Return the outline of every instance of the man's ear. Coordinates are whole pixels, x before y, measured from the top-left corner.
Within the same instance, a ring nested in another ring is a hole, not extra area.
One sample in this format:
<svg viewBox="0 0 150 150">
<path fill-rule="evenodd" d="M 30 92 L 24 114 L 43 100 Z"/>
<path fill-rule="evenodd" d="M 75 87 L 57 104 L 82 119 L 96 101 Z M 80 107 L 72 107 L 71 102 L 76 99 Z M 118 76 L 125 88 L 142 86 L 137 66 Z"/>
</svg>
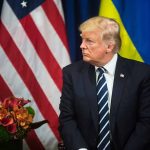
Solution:
<svg viewBox="0 0 150 150">
<path fill-rule="evenodd" d="M 115 47 L 115 44 L 111 42 L 109 42 L 107 46 L 106 52 L 108 53 L 112 52 Z"/>
</svg>

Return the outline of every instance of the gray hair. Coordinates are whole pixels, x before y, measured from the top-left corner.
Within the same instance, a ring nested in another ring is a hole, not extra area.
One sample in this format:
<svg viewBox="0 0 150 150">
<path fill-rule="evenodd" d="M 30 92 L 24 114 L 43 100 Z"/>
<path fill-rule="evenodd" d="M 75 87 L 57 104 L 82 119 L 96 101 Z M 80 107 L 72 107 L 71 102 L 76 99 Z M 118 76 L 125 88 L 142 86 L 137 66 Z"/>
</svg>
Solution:
<svg viewBox="0 0 150 150">
<path fill-rule="evenodd" d="M 79 27 L 79 31 L 81 32 L 86 31 L 91 31 L 96 28 L 100 30 L 100 36 L 103 41 L 109 44 L 110 42 L 114 44 L 115 45 L 113 50 L 115 54 L 117 52 L 118 52 L 121 46 L 120 29 L 119 24 L 113 19 L 100 16 L 96 16 L 96 17 L 91 18 L 82 23 Z"/>
</svg>

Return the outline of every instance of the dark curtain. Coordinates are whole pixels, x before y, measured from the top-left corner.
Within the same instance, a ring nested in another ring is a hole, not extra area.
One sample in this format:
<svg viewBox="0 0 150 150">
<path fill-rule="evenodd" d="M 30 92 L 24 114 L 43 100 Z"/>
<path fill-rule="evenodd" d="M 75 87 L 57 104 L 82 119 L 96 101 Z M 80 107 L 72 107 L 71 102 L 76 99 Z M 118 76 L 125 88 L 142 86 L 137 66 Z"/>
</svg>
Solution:
<svg viewBox="0 0 150 150">
<path fill-rule="evenodd" d="M 66 0 L 62 0 L 62 2 L 64 13 L 66 25 L 68 40 L 69 42 L 70 54 L 72 62 L 79 60 L 82 56 L 81 55 L 80 45 L 81 41 L 78 29 L 79 26 L 82 22 L 91 17 L 99 15 L 98 14 L 100 2 L 100 0 Z"/>
<path fill-rule="evenodd" d="M 3 2 L 3 0 L 0 0 L 0 13 L 1 15 L 1 10 Z"/>
</svg>

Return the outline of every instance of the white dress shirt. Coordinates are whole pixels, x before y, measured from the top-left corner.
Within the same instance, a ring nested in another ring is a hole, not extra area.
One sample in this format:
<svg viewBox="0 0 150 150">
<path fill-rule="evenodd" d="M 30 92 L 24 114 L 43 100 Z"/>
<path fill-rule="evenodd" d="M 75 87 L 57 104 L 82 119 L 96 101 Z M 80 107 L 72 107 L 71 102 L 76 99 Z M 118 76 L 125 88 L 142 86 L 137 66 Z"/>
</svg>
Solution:
<svg viewBox="0 0 150 150">
<path fill-rule="evenodd" d="M 111 60 L 112 61 L 110 61 L 104 66 L 102 66 L 106 69 L 106 73 L 105 71 L 104 75 L 106 79 L 108 91 L 108 101 L 109 111 L 110 109 L 111 103 L 112 91 L 113 87 L 114 77 L 116 66 L 117 59 L 118 55 L 116 53 Z M 98 68 L 99 67 L 95 66 L 96 76 L 96 82 L 99 74 L 99 71 L 97 70 Z"/>
</svg>

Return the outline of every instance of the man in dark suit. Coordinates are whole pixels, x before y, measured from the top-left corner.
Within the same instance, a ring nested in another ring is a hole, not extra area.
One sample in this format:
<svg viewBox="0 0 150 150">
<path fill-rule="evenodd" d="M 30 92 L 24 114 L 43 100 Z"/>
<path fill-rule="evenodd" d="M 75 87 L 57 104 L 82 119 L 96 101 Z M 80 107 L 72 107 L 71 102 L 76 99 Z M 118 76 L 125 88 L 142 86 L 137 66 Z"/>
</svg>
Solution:
<svg viewBox="0 0 150 150">
<path fill-rule="evenodd" d="M 106 146 L 102 150 L 150 150 L 150 68 L 148 65 L 136 61 L 123 58 L 117 54 L 121 45 L 119 26 L 116 21 L 108 18 L 98 16 L 87 20 L 80 27 L 82 41 L 81 46 L 83 57 L 83 62 L 82 60 L 68 66 L 63 69 L 63 85 L 60 106 L 60 114 L 59 119 L 60 125 L 59 130 L 67 150 L 97 150 L 99 141 L 99 122 L 97 98 L 96 88 L 96 84 L 98 76 L 97 68 L 102 67 L 106 70 L 104 74 L 108 89 L 108 99 L 110 134 L 109 138 L 110 142 L 110 148 Z"/>
</svg>

